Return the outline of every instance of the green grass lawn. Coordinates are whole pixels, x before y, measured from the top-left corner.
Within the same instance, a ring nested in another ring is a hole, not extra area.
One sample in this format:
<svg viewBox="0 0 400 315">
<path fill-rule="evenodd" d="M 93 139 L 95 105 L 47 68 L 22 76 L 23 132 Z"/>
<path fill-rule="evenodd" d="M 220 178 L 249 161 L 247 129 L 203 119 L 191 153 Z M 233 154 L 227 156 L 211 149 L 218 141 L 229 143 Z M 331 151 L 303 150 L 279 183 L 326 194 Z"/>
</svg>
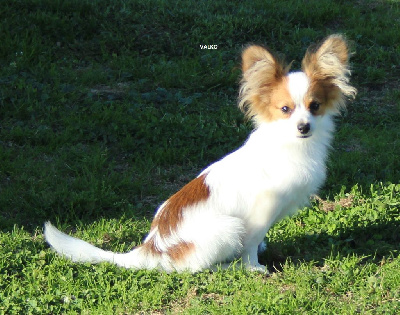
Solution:
<svg viewBox="0 0 400 315">
<path fill-rule="evenodd" d="M 245 3 L 238 1 L 30 0 L 9 0 L 0 7 L 0 314 L 232 314 L 399 314 L 400 307 L 400 2 L 396 0 L 346 1 L 320 0 L 256 1 Z M 241 48 L 248 43 L 264 44 L 281 53 L 298 68 L 306 47 L 331 33 L 344 33 L 353 44 L 355 54 L 352 58 L 353 82 L 359 91 L 357 98 L 337 121 L 338 129 L 328 165 L 328 178 L 318 198 L 296 216 L 278 223 L 268 234 L 269 248 L 259 260 L 268 265 L 271 276 L 248 272 L 239 268 L 211 273 L 203 272 L 194 275 L 125 270 L 105 263 L 100 265 L 74 264 L 54 254 L 45 243 L 42 234 L 43 221 L 50 220 L 63 230 L 107 250 L 126 251 L 139 244 L 148 231 L 155 208 L 205 167 L 241 145 L 251 130 L 251 125 L 236 108 Z M 199 45 L 218 45 L 218 49 L 203 50 Z"/>
</svg>

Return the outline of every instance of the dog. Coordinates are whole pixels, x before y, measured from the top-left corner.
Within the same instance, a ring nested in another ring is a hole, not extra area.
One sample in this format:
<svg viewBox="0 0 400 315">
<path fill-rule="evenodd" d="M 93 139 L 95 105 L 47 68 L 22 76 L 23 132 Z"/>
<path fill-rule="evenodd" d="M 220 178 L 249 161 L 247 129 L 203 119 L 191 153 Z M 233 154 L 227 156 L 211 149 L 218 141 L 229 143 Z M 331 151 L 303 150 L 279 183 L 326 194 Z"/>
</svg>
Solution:
<svg viewBox="0 0 400 315">
<path fill-rule="evenodd" d="M 257 45 L 250 45 L 242 51 L 242 73 L 238 105 L 247 117 L 253 120 L 255 128 L 243 146 L 206 168 L 194 179 L 163 203 L 156 212 L 149 233 L 141 245 L 126 253 L 115 253 L 100 249 L 88 243 L 60 232 L 49 222 L 45 223 L 44 234 L 47 241 L 55 251 L 75 262 L 99 263 L 104 261 L 127 268 L 140 269 L 154 269 L 167 272 L 196 272 L 221 266 L 227 266 L 230 261 L 240 258 L 244 267 L 254 271 L 267 272 L 266 267 L 258 263 L 258 251 L 265 248 L 264 237 L 273 224 L 307 204 L 311 195 L 316 194 L 326 178 L 326 160 L 334 133 L 334 118 L 345 106 L 346 101 L 356 96 L 356 89 L 350 85 L 349 46 L 344 36 L 336 34 L 327 37 L 320 44 L 309 47 L 302 61 L 302 71 L 293 72 L 269 50 Z"/>
</svg>

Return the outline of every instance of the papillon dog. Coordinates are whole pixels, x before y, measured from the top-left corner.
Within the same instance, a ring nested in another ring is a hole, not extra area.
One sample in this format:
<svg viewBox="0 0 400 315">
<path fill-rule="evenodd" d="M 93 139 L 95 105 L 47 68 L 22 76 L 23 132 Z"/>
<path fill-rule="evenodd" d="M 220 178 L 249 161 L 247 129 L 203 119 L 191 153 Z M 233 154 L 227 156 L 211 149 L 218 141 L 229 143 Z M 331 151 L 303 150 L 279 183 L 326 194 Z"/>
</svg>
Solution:
<svg viewBox="0 0 400 315">
<path fill-rule="evenodd" d="M 350 55 L 347 40 L 341 35 L 331 35 L 320 43 L 308 49 L 302 62 L 302 71 L 292 72 L 268 49 L 255 45 L 248 46 L 242 53 L 242 73 L 238 107 L 254 122 L 255 128 L 243 146 L 206 168 L 194 179 L 163 203 L 158 209 L 152 222 L 149 233 L 141 245 L 126 253 L 115 253 L 100 249 L 86 242 L 64 234 L 49 223 L 45 223 L 44 235 L 47 241 L 55 251 L 76 262 L 100 263 L 104 261 L 128 268 L 139 269 L 155 269 L 168 272 L 195 272 L 220 266 L 225 267 L 234 259 L 241 258 L 242 265 L 251 270 L 267 272 L 266 267 L 258 263 L 258 252 L 265 248 L 264 237 L 273 224 L 307 204 L 311 195 L 316 194 L 326 178 L 326 161 L 334 130 L 334 118 L 345 105 L 345 100 L 356 97 L 356 89 L 349 84 L 350 71 L 348 61 Z"/>
</svg>

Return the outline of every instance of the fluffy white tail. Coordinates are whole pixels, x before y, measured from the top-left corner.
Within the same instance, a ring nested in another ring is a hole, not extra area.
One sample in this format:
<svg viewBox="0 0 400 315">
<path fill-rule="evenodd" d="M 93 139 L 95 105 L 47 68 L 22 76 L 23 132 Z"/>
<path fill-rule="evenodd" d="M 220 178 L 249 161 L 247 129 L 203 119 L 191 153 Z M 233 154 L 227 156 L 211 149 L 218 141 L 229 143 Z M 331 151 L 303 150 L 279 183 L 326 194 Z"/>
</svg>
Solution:
<svg viewBox="0 0 400 315">
<path fill-rule="evenodd" d="M 140 255 L 140 249 L 135 249 L 127 253 L 115 253 L 98 248 L 82 240 L 75 238 L 63 233 L 53 226 L 50 222 L 46 222 L 44 226 L 44 233 L 46 240 L 54 250 L 58 253 L 75 262 L 86 262 L 93 263 L 108 262 L 116 264 L 123 267 L 146 269 L 150 267 L 146 255 Z"/>
<path fill-rule="evenodd" d="M 106 251 L 96 247 L 82 240 L 75 238 L 63 233 L 53 226 L 50 222 L 46 222 L 44 228 L 44 233 L 46 240 L 56 252 L 70 259 L 75 262 L 83 262 L 98 263 L 104 261 L 113 262 L 114 253 Z"/>
</svg>

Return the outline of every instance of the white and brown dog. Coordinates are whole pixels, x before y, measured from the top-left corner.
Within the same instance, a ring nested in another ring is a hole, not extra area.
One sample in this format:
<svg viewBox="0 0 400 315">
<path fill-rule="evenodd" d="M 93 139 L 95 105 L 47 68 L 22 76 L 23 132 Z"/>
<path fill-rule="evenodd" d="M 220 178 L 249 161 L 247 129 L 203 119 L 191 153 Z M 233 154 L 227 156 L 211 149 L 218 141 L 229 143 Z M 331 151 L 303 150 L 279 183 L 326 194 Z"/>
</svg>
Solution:
<svg viewBox="0 0 400 315">
<path fill-rule="evenodd" d="M 153 220 L 150 231 L 143 244 L 126 253 L 115 253 L 103 250 L 60 232 L 47 221 L 44 233 L 47 241 L 57 252 L 76 262 L 86 262 L 97 263 L 105 261 L 127 268 L 140 269 L 156 269 L 169 272 L 176 271 L 196 272 L 241 257 L 243 265 L 252 270 L 266 271 L 265 267 L 258 263 L 258 246 L 262 245 L 266 234 L 273 224 L 286 216 L 294 213 L 308 202 L 310 195 L 315 194 L 326 178 L 326 159 L 334 131 L 333 118 L 345 104 L 345 99 L 356 96 L 356 89 L 349 85 L 349 52 L 346 40 L 340 35 L 331 35 L 314 48 L 309 48 L 302 62 L 302 72 L 291 72 L 268 50 L 259 46 L 249 46 L 243 51 L 242 60 L 243 76 L 241 82 L 239 106 L 255 123 L 255 129 L 242 147 L 205 169 L 194 179 L 160 206 Z"/>
</svg>

